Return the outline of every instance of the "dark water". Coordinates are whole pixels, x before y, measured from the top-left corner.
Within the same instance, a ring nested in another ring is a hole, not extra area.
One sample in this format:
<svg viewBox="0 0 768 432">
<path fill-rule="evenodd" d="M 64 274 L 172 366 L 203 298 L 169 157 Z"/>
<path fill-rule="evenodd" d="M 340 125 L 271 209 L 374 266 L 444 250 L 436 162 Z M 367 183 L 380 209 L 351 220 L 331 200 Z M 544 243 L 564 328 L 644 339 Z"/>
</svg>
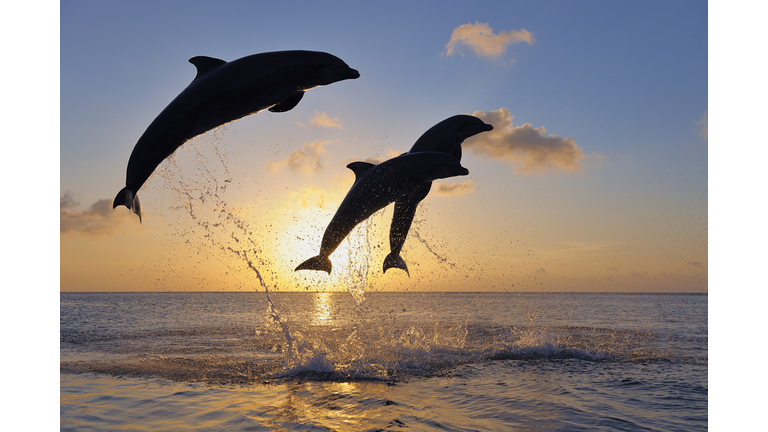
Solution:
<svg viewBox="0 0 768 432">
<path fill-rule="evenodd" d="M 275 311 L 270 310 L 265 293 L 237 293 L 61 293 L 60 321 L 60 421 L 62 430 L 485 430 L 706 430 L 708 418 L 708 332 L 707 294 L 369 293 L 356 298 L 348 293 L 272 293 Z"/>
</svg>

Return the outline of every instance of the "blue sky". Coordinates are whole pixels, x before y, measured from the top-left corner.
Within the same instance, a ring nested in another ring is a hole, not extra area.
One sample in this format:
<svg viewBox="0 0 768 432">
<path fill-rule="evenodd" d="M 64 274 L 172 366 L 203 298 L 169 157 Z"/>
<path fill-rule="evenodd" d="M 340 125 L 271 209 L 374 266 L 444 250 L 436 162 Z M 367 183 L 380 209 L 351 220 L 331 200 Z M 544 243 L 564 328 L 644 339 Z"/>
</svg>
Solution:
<svg viewBox="0 0 768 432">
<path fill-rule="evenodd" d="M 408 147 L 427 127 L 453 114 L 508 107 L 517 124 L 528 123 L 562 136 L 572 137 L 588 153 L 595 152 L 612 159 L 630 155 L 636 163 L 659 168 L 652 178 L 664 177 L 688 155 L 673 148 L 668 141 L 694 132 L 707 108 L 707 10 L 698 2 L 586 2 L 553 2 L 530 5 L 505 2 L 471 4 L 464 2 L 442 3 L 438 11 L 432 1 L 403 9 L 370 3 L 326 7 L 307 3 L 198 2 L 126 3 L 74 1 L 65 3 L 61 13 L 62 150 L 62 188 L 83 193 L 85 203 L 107 195 L 89 191 L 90 177 L 120 176 L 113 164 L 123 160 L 149 121 L 194 78 L 195 69 L 187 60 L 197 54 L 231 60 L 257 52 L 298 48 L 332 52 L 362 72 L 362 79 L 322 90 L 329 95 L 313 107 L 339 116 L 347 125 L 360 125 L 360 138 Z M 497 32 L 525 28 L 535 36 L 535 44 L 514 43 L 497 59 L 480 58 L 465 46 L 449 58 L 444 48 L 457 25 L 484 22 Z M 680 182 L 675 178 L 663 184 L 668 187 Z"/>
</svg>

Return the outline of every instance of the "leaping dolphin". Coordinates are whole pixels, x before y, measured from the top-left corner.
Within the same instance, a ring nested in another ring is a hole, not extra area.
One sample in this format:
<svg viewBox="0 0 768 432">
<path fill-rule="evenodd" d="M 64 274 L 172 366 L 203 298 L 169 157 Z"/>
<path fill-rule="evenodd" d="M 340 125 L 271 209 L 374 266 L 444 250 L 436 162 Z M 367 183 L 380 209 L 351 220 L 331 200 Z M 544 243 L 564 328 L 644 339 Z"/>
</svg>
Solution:
<svg viewBox="0 0 768 432">
<path fill-rule="evenodd" d="M 492 130 L 492 126 L 485 123 L 477 117 L 466 115 L 457 115 L 439 122 L 423 134 L 406 154 L 415 154 L 421 152 L 441 152 L 452 156 L 460 161 L 462 154 L 461 144 L 466 139 L 479 133 Z M 390 231 L 390 252 L 385 258 L 383 264 L 383 272 L 392 267 L 403 269 L 409 276 L 409 272 L 405 262 L 399 254 L 404 244 L 418 205 L 428 194 L 431 188 L 431 180 L 412 188 L 410 192 L 396 201 Z"/>
<path fill-rule="evenodd" d="M 189 60 L 197 69 L 197 76 L 152 122 L 138 141 L 132 152 L 127 167 L 126 186 L 116 196 L 112 206 L 125 205 L 141 218 L 140 204 L 137 196 L 137 192 L 159 164 L 187 141 L 214 128 L 268 108 L 273 112 L 285 112 L 295 107 L 309 89 L 348 79 L 357 79 L 361 74 L 338 58 L 328 53 L 308 51 L 278 51 L 251 55 L 230 62 L 205 56 L 194 57 Z"/>
<path fill-rule="evenodd" d="M 419 152 L 412 154 L 404 154 L 377 165 L 365 162 L 353 162 L 346 166 L 356 174 L 356 180 L 339 207 L 324 233 L 319 254 L 300 264 L 295 270 L 321 270 L 331 274 L 332 263 L 329 257 L 354 227 L 388 204 L 409 195 L 418 189 L 434 180 L 468 174 L 468 170 L 460 165 L 457 159 L 444 153 L 436 152 Z"/>
</svg>

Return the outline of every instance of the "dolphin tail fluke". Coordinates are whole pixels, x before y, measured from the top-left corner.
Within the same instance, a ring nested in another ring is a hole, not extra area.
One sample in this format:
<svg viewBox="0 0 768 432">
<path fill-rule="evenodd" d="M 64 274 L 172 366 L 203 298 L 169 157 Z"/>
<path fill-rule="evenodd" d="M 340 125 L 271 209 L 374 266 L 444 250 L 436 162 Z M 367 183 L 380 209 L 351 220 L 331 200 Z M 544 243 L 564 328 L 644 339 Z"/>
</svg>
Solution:
<svg viewBox="0 0 768 432">
<path fill-rule="evenodd" d="M 322 256 L 318 255 L 307 260 L 302 263 L 296 267 L 295 271 L 302 270 L 311 270 L 324 271 L 330 274 L 332 269 L 332 264 L 331 260 L 327 257 Z"/>
<path fill-rule="evenodd" d="M 409 272 L 407 266 L 405 262 L 399 254 L 389 253 L 385 259 L 383 265 L 383 272 L 386 273 L 387 269 L 392 268 L 398 268 L 404 270 L 410 278 Z"/>
<path fill-rule="evenodd" d="M 114 200 L 113 205 L 113 209 L 120 205 L 123 205 L 132 210 L 139 218 L 141 223 L 142 218 L 141 214 L 140 203 L 137 195 L 134 195 L 134 193 L 126 187 L 119 192 Z"/>
</svg>

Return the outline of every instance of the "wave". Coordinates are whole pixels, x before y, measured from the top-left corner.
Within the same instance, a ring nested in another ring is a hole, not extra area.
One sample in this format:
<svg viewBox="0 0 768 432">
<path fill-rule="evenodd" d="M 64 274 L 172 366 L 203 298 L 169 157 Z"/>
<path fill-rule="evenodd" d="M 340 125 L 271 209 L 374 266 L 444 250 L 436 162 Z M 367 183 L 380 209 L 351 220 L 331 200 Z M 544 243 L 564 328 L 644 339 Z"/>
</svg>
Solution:
<svg viewBox="0 0 768 432">
<path fill-rule="evenodd" d="M 593 362 L 664 362 L 706 363 L 706 359 L 684 350 L 670 348 L 668 338 L 649 332 L 566 326 L 487 326 L 462 323 L 453 325 L 415 326 L 382 326 L 335 328 L 312 326 L 294 326 L 291 330 L 292 342 L 288 345 L 279 330 L 268 326 L 258 329 L 199 328 L 174 331 L 141 332 L 97 338 L 87 332 L 80 334 L 71 331 L 62 333 L 62 372 L 96 372 L 117 375 L 160 377 L 178 381 L 236 383 L 295 380 L 342 381 L 379 380 L 390 381 L 446 375 L 460 365 L 507 361 L 537 361 L 570 360 Z"/>
</svg>

